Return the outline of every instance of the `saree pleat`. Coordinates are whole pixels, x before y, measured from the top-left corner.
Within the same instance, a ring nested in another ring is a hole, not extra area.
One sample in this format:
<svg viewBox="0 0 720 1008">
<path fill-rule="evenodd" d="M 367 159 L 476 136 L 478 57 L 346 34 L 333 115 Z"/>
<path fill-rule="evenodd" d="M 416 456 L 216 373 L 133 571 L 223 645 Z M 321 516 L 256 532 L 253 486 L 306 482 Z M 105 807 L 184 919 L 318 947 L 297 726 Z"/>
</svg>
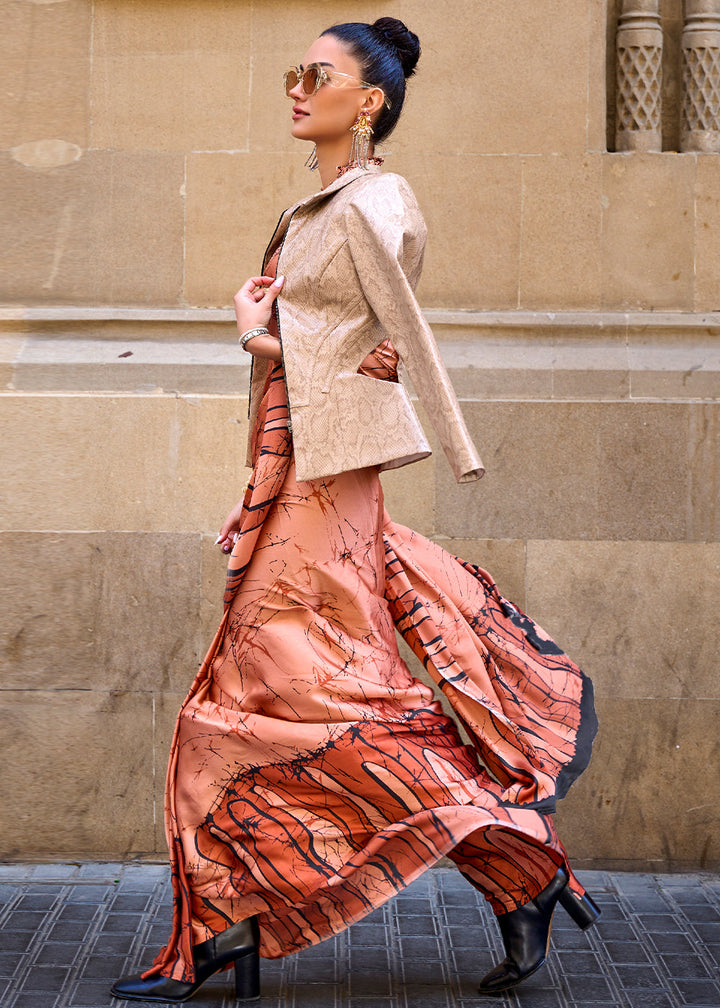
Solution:
<svg viewBox="0 0 720 1008">
<path fill-rule="evenodd" d="M 282 367 L 277 363 L 269 375 L 255 433 L 253 473 L 245 493 L 241 529 L 229 560 L 223 621 L 179 714 L 168 769 L 166 819 L 175 899 L 173 934 L 150 970 L 182 981 L 193 979 L 192 945 L 252 914 L 259 915 L 262 956 L 280 957 L 337 933 L 395 894 L 446 854 L 485 893 L 496 912 L 512 910 L 537 894 L 567 858 L 548 813 L 587 762 L 595 725 L 590 682 L 537 625 L 501 596 L 489 575 L 387 518 L 377 469 L 359 470 L 305 483 L 296 482 Z M 473 744 L 465 745 L 430 688 L 413 677 L 397 650 L 396 626 L 464 721 Z M 393 381 L 396 355 L 385 345 L 366 364 L 364 372 Z"/>
</svg>

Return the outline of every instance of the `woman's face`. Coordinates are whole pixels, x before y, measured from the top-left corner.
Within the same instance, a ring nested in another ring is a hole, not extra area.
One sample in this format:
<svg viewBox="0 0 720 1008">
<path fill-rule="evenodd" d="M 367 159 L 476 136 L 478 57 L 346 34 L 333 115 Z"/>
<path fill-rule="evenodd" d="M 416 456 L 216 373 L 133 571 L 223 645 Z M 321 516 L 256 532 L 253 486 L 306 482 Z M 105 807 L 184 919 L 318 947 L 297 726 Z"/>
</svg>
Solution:
<svg viewBox="0 0 720 1008">
<path fill-rule="evenodd" d="M 289 92 L 293 102 L 293 123 L 291 131 L 293 137 L 321 144 L 350 138 L 349 131 L 363 105 L 367 105 L 372 91 L 358 87 L 361 81 L 361 70 L 358 62 L 337 39 L 329 34 L 319 38 L 312 44 L 303 57 L 301 69 L 313 63 L 320 63 L 332 77 L 334 71 L 350 76 L 333 78 L 333 83 L 323 83 L 314 95 L 306 95 L 300 82 Z"/>
</svg>

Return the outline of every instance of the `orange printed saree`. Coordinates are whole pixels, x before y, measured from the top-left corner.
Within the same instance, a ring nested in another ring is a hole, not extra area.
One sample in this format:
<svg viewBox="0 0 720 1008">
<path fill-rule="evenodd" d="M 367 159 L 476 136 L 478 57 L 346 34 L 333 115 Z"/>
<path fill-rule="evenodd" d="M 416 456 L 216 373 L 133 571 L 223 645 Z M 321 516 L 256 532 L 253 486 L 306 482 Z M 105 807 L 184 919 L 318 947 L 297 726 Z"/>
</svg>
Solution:
<svg viewBox="0 0 720 1008">
<path fill-rule="evenodd" d="M 279 957 L 335 934 L 392 896 L 445 854 L 486 894 L 496 912 L 514 909 L 539 893 L 566 858 L 548 813 L 587 762 L 596 726 L 590 681 L 534 623 L 500 596 L 489 575 L 387 518 L 377 470 L 367 469 L 300 484 L 295 478 L 282 367 L 277 364 L 269 376 L 255 433 L 253 473 L 245 494 L 242 527 L 229 561 L 223 621 L 179 715 L 168 771 L 166 819 L 175 894 L 173 934 L 150 971 L 186 981 L 193 978 L 192 945 L 251 915 L 259 916 L 262 956 Z M 429 687 L 413 677 L 397 651 L 395 628 L 404 636 L 465 723 L 474 745 L 466 746 Z M 366 362 L 365 373 L 393 381 L 397 357 L 386 343 Z"/>
</svg>

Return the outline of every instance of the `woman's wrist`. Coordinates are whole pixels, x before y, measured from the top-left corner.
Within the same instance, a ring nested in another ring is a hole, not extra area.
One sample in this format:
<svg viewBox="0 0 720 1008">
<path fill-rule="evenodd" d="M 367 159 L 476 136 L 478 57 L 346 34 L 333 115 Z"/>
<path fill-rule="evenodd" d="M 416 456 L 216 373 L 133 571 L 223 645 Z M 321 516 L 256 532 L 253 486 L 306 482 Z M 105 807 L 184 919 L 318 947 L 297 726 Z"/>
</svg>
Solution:
<svg viewBox="0 0 720 1008">
<path fill-rule="evenodd" d="M 269 333 L 260 332 L 255 334 L 248 338 L 243 348 L 248 353 L 254 357 L 266 358 L 276 361 L 280 361 L 282 356 L 280 340 L 276 337 Z"/>
<path fill-rule="evenodd" d="M 270 334 L 266 326 L 256 326 L 241 333 L 239 337 L 239 341 L 241 349 L 245 350 L 248 342 L 256 336 L 269 336 Z"/>
</svg>

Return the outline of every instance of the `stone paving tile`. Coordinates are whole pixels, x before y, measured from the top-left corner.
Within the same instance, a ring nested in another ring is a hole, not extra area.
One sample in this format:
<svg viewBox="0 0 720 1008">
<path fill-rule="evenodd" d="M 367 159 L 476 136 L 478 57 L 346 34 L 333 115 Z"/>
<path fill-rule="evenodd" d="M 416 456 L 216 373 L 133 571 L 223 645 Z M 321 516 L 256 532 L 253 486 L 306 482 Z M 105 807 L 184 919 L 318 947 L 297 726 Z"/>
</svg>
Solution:
<svg viewBox="0 0 720 1008">
<path fill-rule="evenodd" d="M 580 876 L 604 911 L 600 924 L 584 933 L 578 930 L 560 907 L 554 919 L 552 950 L 544 967 L 513 992 L 491 998 L 479 995 L 476 982 L 503 956 L 499 932 L 485 901 L 452 869 L 440 867 L 429 872 L 393 900 L 339 936 L 294 956 L 262 963 L 263 1008 L 535 1008 L 718 1008 L 720 1004 L 720 876 L 705 874 L 660 875 L 587 872 Z M 144 968 L 167 938 L 171 892 L 166 868 L 160 864 L 92 864 L 0 865 L 0 1003 L 3 1008 L 126 1008 L 134 1003 L 114 1000 L 108 986 L 118 976 Z M 191 1001 L 198 1008 L 232 1008 L 235 1003 L 230 973 L 212 978 Z"/>
</svg>

